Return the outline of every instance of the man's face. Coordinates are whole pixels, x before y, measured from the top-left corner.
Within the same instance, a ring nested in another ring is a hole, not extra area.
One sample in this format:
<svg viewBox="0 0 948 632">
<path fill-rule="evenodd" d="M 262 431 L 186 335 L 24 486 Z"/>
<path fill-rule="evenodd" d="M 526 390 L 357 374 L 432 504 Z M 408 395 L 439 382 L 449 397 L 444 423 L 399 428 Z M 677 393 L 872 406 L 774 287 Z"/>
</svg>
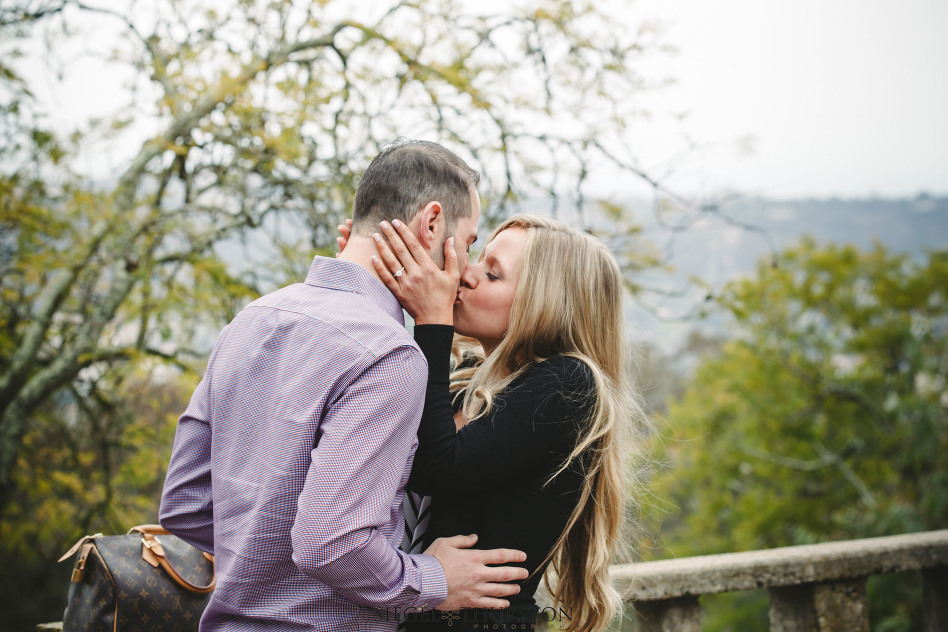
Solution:
<svg viewBox="0 0 948 632">
<path fill-rule="evenodd" d="M 472 189 L 471 193 L 472 199 L 472 212 L 470 216 L 459 220 L 456 226 L 454 246 L 457 254 L 459 272 L 463 274 L 469 263 L 469 250 L 471 246 L 477 239 L 477 230 L 480 212 L 480 205 L 479 198 L 476 191 Z"/>
</svg>

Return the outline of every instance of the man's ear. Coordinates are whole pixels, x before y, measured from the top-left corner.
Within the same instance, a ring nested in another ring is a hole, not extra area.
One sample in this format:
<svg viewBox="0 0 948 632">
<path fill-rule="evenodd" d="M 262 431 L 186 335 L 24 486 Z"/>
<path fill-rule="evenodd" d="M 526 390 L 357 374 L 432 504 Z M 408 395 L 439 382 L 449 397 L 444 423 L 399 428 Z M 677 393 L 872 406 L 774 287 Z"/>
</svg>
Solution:
<svg viewBox="0 0 948 632">
<path fill-rule="evenodd" d="M 445 219 L 443 209 L 439 201 L 431 201 L 417 215 L 419 221 L 415 227 L 416 235 L 424 248 L 430 252 L 435 245 L 443 243 L 445 236 Z"/>
</svg>

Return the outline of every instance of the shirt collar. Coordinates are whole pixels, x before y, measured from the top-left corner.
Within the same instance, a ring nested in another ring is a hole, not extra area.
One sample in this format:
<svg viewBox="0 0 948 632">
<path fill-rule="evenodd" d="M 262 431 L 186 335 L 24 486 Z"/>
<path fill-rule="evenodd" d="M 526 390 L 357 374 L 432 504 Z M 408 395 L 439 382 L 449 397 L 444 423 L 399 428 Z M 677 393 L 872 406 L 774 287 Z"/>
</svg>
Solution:
<svg viewBox="0 0 948 632">
<path fill-rule="evenodd" d="M 365 296 L 393 318 L 404 327 L 404 317 L 402 309 L 394 295 L 378 280 L 374 278 L 361 266 L 353 262 L 331 258 L 316 256 L 313 261 L 305 282 L 308 285 L 340 291 L 353 292 Z"/>
</svg>

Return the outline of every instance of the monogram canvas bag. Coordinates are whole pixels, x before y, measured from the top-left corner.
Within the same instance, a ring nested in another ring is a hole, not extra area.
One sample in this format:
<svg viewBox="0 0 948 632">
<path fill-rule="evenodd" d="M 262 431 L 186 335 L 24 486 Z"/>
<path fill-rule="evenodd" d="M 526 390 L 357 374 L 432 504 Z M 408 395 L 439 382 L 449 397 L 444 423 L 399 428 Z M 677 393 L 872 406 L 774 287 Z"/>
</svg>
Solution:
<svg viewBox="0 0 948 632">
<path fill-rule="evenodd" d="M 134 526 L 125 536 L 86 536 L 74 545 L 59 561 L 65 560 L 78 553 L 72 575 L 63 622 L 63 632 L 188 632 L 197 630 L 199 621 L 214 588 L 213 556 L 199 551 L 156 525 Z"/>
</svg>

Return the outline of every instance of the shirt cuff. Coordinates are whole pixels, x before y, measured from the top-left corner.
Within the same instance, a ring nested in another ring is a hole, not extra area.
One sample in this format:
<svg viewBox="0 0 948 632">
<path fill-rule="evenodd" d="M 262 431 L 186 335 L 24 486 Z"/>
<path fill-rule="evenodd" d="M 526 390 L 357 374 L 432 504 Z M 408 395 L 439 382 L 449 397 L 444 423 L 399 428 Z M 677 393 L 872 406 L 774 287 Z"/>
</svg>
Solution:
<svg viewBox="0 0 948 632">
<path fill-rule="evenodd" d="M 439 561 L 432 555 L 423 553 L 411 555 L 422 574 L 422 590 L 414 607 L 419 611 L 433 610 L 447 598 L 448 589 L 444 571 Z"/>
</svg>

